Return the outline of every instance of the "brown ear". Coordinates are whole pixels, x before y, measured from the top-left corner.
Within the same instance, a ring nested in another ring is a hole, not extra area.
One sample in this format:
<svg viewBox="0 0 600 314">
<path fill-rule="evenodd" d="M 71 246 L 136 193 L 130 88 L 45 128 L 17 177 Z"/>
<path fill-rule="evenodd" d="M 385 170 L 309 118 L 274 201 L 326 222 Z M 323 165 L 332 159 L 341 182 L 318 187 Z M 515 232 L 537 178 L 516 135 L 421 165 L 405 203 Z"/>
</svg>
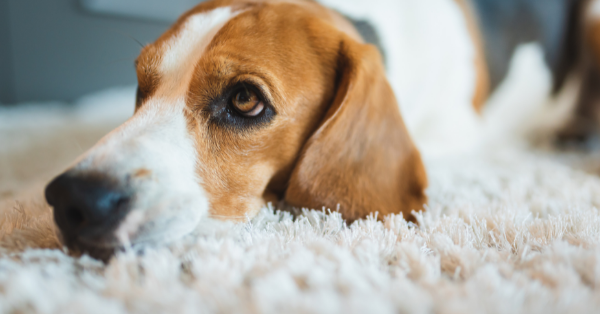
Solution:
<svg viewBox="0 0 600 314">
<path fill-rule="evenodd" d="M 386 79 L 380 54 L 374 46 L 362 44 L 347 38 L 341 43 L 338 66 L 338 89 L 335 98 L 318 129 L 307 142 L 290 179 L 284 200 L 290 205 L 298 207 L 320 208 L 325 207 L 333 209 L 339 208 L 344 218 L 352 221 L 364 217 L 373 212 L 385 215 L 392 213 L 403 213 L 405 218 L 412 219 L 411 211 L 422 209 L 427 200 L 424 191 L 427 185 L 427 179 L 420 155 L 413 143 L 404 124 L 393 92 Z"/>
</svg>

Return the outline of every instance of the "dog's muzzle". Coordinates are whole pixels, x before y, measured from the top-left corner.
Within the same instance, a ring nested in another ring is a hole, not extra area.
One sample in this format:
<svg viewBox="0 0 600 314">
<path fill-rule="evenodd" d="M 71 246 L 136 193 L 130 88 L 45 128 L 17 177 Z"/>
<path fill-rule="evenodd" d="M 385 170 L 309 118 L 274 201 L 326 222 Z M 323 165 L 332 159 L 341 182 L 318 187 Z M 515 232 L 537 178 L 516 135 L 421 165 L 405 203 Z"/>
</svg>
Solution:
<svg viewBox="0 0 600 314">
<path fill-rule="evenodd" d="M 173 108 L 173 104 L 166 108 L 161 107 L 162 102 L 148 103 L 146 109 L 138 113 L 123 125 L 109 134 L 85 154 L 67 171 L 52 181 L 47 187 L 45 193 L 47 201 L 54 209 L 54 218 L 64 245 L 74 252 L 86 253 L 98 259 L 107 260 L 116 250 L 128 246 L 169 242 L 194 231 L 200 220 L 208 214 L 208 201 L 200 184 L 202 180 L 196 174 L 196 152 L 193 139 L 189 134 L 184 113 Z"/>
</svg>

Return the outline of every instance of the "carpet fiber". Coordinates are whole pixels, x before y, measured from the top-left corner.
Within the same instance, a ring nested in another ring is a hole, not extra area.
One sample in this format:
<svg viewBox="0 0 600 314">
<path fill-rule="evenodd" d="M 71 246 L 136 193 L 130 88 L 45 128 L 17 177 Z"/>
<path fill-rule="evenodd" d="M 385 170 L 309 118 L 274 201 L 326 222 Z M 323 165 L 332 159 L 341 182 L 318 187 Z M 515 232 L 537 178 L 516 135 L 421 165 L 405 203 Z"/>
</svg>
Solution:
<svg viewBox="0 0 600 314">
<path fill-rule="evenodd" d="M 294 219 L 288 214 L 265 208 L 253 221 L 241 224 L 209 224 L 200 227 L 198 232 L 172 245 L 125 251 L 105 265 L 88 257 L 71 257 L 57 244 L 50 210 L 40 197 L 43 184 L 106 131 L 125 118 L 127 111 L 102 118 L 89 106 L 81 104 L 68 108 L 59 104 L 52 106 L 30 105 L 0 112 L 0 145 L 8 149 L 1 150 L 0 195 L 0 309 L 1 313 L 509 313 L 598 313 L 600 304 L 600 181 L 596 173 L 599 157 L 593 153 L 560 153 L 524 145 L 504 145 L 471 154 L 426 160 L 430 182 L 428 211 L 418 215 L 419 225 L 409 224 L 400 216 L 366 219 L 347 226 L 338 214 L 325 211 L 308 211 Z M 133 92 L 130 88 L 94 96 L 83 102 L 88 104 L 116 97 L 115 108 L 129 108 Z"/>
</svg>

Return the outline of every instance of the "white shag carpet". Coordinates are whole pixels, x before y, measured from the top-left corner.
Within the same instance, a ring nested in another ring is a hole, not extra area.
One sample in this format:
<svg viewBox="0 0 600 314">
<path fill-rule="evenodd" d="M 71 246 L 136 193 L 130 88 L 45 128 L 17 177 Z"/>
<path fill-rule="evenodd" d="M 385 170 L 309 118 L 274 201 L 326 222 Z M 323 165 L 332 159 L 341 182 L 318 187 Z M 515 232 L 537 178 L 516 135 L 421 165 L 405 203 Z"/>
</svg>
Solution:
<svg viewBox="0 0 600 314">
<path fill-rule="evenodd" d="M 44 106 L 32 104 L 16 109 L 0 109 L 0 232 L 0 313 L 512 313 L 600 313 L 600 198 L 600 179 L 596 174 L 600 158 L 596 153 L 559 153 L 523 145 L 505 145 L 458 157 L 430 159 L 426 161 L 430 180 L 428 212 L 419 215 L 419 226 L 407 224 L 401 216 L 361 220 L 347 227 L 338 214 L 311 210 L 294 220 L 290 215 L 266 209 L 251 222 L 235 225 L 224 224 L 213 225 L 168 247 L 147 248 L 140 255 L 131 250 L 120 254 L 106 265 L 87 257 L 70 257 L 59 246 L 54 235 L 51 212 L 40 197 L 43 185 L 100 136 L 126 117 L 133 101 L 133 89 L 127 88 L 89 97 L 69 109 L 63 105 Z"/>
</svg>

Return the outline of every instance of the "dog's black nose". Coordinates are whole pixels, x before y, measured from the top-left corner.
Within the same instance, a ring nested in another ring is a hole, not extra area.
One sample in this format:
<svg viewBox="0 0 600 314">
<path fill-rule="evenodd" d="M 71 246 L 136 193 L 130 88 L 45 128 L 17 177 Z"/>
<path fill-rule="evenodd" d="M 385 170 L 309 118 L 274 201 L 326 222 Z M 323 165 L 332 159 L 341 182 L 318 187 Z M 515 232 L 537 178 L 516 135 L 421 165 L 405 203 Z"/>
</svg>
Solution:
<svg viewBox="0 0 600 314">
<path fill-rule="evenodd" d="M 130 198 L 128 193 L 109 180 L 98 176 L 80 176 L 67 173 L 56 178 L 46 187 L 45 194 L 46 200 L 54 208 L 54 218 L 67 244 L 83 240 L 92 241 L 109 237 L 130 209 Z"/>
</svg>

